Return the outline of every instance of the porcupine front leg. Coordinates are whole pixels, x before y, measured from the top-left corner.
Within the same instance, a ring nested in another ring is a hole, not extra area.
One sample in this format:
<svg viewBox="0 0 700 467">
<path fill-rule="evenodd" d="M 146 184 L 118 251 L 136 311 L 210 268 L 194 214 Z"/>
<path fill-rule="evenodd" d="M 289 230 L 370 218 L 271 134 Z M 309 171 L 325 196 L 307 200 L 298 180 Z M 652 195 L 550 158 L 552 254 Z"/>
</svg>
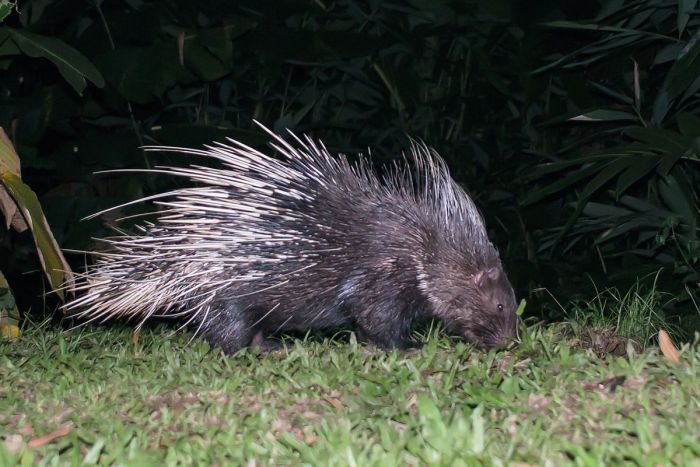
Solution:
<svg viewBox="0 0 700 467">
<path fill-rule="evenodd" d="M 412 307 L 399 298 L 384 299 L 358 304 L 360 313 L 356 315 L 357 333 L 360 340 L 368 342 L 384 349 L 390 349 L 407 350 L 413 348 L 418 348 L 423 345 L 409 336 L 415 315 Z"/>
</svg>

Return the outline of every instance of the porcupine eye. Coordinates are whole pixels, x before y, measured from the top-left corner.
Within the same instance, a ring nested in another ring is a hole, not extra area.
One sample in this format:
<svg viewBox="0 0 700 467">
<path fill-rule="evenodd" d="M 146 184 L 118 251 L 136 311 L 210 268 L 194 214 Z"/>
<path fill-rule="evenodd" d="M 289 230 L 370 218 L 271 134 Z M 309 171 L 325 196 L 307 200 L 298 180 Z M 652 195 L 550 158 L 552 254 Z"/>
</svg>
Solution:
<svg viewBox="0 0 700 467">
<path fill-rule="evenodd" d="M 497 303 L 497 307 L 498 311 L 503 311 L 504 307 L 503 305 L 499 303 L 498 305 Z"/>
</svg>

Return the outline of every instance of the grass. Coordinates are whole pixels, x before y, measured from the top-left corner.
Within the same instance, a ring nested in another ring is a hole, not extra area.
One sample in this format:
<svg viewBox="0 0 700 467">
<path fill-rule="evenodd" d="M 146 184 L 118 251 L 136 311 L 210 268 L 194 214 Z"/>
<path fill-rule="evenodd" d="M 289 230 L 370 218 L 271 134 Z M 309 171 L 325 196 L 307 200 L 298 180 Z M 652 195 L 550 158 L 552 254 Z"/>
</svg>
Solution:
<svg viewBox="0 0 700 467">
<path fill-rule="evenodd" d="M 560 315 L 567 316 L 573 334 L 583 341 L 591 341 L 591 333 L 610 337 L 616 340 L 631 340 L 639 350 L 650 345 L 656 345 L 656 336 L 659 330 L 663 329 L 676 339 L 681 339 L 689 333 L 683 331 L 678 323 L 667 319 L 663 313 L 658 311 L 664 307 L 663 299 L 670 300 L 668 296 L 657 289 L 656 284 L 658 273 L 654 276 L 637 281 L 625 293 L 614 287 L 599 290 L 596 284 L 592 284 L 596 292 L 592 299 L 584 300 L 573 300 L 566 308 L 560 305 L 561 311 Z"/>
<path fill-rule="evenodd" d="M 27 329 L 19 340 L 0 343 L 0 465 L 108 464 L 149 465 L 193 464 L 434 465 L 593 465 L 625 463 L 644 465 L 700 465 L 700 383 L 700 343 L 687 346 L 682 357 L 688 366 L 670 364 L 655 350 L 601 359 L 592 351 L 572 348 L 557 327 L 530 326 L 522 344 L 510 351 L 481 353 L 432 333 L 424 349 L 412 353 L 384 352 L 345 339 L 292 342 L 288 350 L 261 357 L 245 351 L 230 359 L 197 338 L 188 346 L 189 336 L 161 328 L 145 329 L 136 343 L 127 329 L 106 326 L 65 333 L 47 327 Z"/>
</svg>

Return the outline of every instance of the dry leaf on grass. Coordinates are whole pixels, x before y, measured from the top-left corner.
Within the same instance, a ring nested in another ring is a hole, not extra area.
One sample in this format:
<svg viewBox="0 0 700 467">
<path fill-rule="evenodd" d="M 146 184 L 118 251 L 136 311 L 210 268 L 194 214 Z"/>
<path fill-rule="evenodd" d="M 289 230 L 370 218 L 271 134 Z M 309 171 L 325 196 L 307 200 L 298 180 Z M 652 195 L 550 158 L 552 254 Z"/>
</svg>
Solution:
<svg viewBox="0 0 700 467">
<path fill-rule="evenodd" d="M 658 336 L 660 349 L 666 359 L 674 363 L 680 363 L 680 354 L 678 350 L 675 346 L 668 333 L 664 330 L 660 330 Z"/>
<path fill-rule="evenodd" d="M 73 423 L 69 423 L 52 432 L 42 436 L 34 438 L 27 443 L 28 447 L 33 448 L 37 448 L 45 445 L 59 438 L 67 436 L 71 431 L 73 427 Z"/>
</svg>

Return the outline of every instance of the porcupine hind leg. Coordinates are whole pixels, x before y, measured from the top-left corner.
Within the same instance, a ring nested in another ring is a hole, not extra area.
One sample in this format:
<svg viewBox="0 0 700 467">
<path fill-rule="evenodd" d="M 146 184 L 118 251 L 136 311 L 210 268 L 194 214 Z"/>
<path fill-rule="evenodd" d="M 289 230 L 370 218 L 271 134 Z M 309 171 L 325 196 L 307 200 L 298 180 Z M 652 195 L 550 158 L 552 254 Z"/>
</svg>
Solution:
<svg viewBox="0 0 700 467">
<path fill-rule="evenodd" d="M 242 309 L 234 301 L 222 301 L 212 307 L 207 316 L 201 318 L 205 321 L 201 325 L 201 330 L 206 340 L 214 347 L 221 347 L 225 354 L 232 355 L 241 349 L 250 345 L 256 335 L 256 329 L 252 328 Z M 200 324 L 196 322 L 193 326 L 196 328 Z"/>
</svg>

